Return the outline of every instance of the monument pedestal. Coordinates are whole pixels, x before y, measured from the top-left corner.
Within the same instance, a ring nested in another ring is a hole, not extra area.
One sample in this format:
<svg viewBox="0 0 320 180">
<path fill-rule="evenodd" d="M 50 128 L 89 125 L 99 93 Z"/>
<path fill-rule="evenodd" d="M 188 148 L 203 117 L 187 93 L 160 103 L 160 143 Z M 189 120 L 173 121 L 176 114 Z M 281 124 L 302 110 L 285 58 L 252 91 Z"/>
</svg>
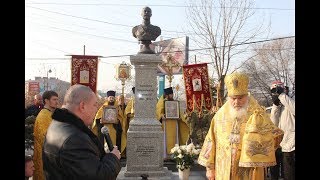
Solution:
<svg viewBox="0 0 320 180">
<path fill-rule="evenodd" d="M 172 179 L 172 172 L 163 166 L 163 153 L 164 149 L 163 134 L 161 123 L 156 118 L 157 88 L 157 77 L 156 73 L 158 64 L 162 62 L 161 56 L 158 56 L 154 54 L 138 54 L 134 56 L 130 56 L 130 61 L 135 67 L 135 117 L 130 122 L 127 134 L 127 145 L 126 154 L 127 158 L 126 165 L 121 171 L 116 179 L 123 180 L 128 179 L 140 179 L 142 174 L 147 174 L 149 179 Z"/>
</svg>

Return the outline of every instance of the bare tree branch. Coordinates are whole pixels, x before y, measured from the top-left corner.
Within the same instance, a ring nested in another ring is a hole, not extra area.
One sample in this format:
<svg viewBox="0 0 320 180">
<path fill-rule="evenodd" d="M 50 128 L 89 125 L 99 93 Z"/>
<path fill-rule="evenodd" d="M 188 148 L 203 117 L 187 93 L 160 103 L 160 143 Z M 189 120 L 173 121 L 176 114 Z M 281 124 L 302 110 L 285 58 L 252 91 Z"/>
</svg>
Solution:
<svg viewBox="0 0 320 180">
<path fill-rule="evenodd" d="M 250 78 L 251 90 L 261 95 L 262 101 L 269 105 L 271 95 L 270 88 L 271 83 L 276 80 L 279 80 L 285 83 L 289 88 L 292 87 L 292 93 L 294 93 L 295 85 L 295 48 L 295 44 L 294 37 L 290 39 L 283 39 L 271 42 L 265 43 L 259 46 L 255 46 L 255 56 L 249 60 L 244 63 L 241 69 L 245 71 L 249 74 Z"/>
<path fill-rule="evenodd" d="M 224 93 L 223 81 L 225 76 L 229 70 L 230 64 L 235 56 L 247 51 L 249 45 L 243 44 L 253 39 L 263 32 L 263 23 L 258 23 L 260 24 L 253 28 L 251 23 L 249 23 L 254 14 L 254 9 L 252 8 L 254 5 L 254 0 L 204 0 L 198 1 L 192 0 L 188 0 L 188 7 L 186 11 L 189 23 L 193 33 L 197 35 L 197 39 L 194 39 L 198 46 L 202 48 L 212 47 L 212 49 L 208 49 L 206 52 L 210 54 L 210 58 L 216 74 L 218 78 L 221 90 L 217 94 L 220 99 Z M 241 50 L 237 50 L 235 46 L 239 44 L 246 46 Z M 241 38 L 243 34 L 247 38 Z"/>
</svg>

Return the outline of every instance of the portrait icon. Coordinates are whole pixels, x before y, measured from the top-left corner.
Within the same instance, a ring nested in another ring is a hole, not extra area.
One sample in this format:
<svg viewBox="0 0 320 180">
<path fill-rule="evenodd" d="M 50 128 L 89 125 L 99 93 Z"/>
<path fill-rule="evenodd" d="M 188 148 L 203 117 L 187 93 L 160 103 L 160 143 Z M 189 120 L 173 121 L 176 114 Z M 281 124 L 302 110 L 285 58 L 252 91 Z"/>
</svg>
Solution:
<svg viewBox="0 0 320 180">
<path fill-rule="evenodd" d="M 170 119 L 179 119 L 180 117 L 179 101 L 165 101 L 165 118 Z"/>
<path fill-rule="evenodd" d="M 80 71 L 80 83 L 89 83 L 89 71 L 85 70 L 81 70 L 83 71 Z"/>
<path fill-rule="evenodd" d="M 129 78 L 129 77 L 128 73 L 129 75 L 128 68 L 120 66 L 118 69 L 118 73 L 117 71 L 118 75 L 118 78 L 121 79 L 125 79 Z"/>
<path fill-rule="evenodd" d="M 194 91 L 202 91 L 201 79 L 200 78 L 196 78 L 192 80 L 193 90 Z"/>
<path fill-rule="evenodd" d="M 103 106 L 103 112 L 101 120 L 102 125 L 103 124 L 118 124 L 117 114 L 117 110 L 115 106 Z"/>
</svg>

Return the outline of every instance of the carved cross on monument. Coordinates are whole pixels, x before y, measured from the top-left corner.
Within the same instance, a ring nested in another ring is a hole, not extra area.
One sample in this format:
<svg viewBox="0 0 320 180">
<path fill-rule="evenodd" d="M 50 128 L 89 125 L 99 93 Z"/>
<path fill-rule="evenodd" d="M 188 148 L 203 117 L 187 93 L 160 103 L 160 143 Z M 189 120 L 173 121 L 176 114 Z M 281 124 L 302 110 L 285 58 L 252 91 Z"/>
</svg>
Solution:
<svg viewBox="0 0 320 180">
<path fill-rule="evenodd" d="M 168 54 L 166 58 L 167 60 L 167 62 L 162 62 L 160 66 L 166 71 L 168 80 L 169 80 L 169 87 L 171 87 L 171 83 L 173 78 L 173 68 L 176 67 L 180 67 L 181 65 L 177 62 L 175 61 L 173 56 L 170 54 Z"/>
</svg>

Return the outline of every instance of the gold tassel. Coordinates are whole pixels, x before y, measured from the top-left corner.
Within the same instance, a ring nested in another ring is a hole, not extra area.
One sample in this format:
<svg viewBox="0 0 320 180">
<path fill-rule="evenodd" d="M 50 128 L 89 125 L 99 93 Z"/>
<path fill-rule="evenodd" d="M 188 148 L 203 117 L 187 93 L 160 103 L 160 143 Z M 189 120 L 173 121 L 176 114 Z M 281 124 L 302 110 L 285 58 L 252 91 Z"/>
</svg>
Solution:
<svg viewBox="0 0 320 180">
<path fill-rule="evenodd" d="M 196 102 L 195 94 L 193 94 L 193 112 L 196 112 L 197 111 L 197 107 Z"/>
</svg>

